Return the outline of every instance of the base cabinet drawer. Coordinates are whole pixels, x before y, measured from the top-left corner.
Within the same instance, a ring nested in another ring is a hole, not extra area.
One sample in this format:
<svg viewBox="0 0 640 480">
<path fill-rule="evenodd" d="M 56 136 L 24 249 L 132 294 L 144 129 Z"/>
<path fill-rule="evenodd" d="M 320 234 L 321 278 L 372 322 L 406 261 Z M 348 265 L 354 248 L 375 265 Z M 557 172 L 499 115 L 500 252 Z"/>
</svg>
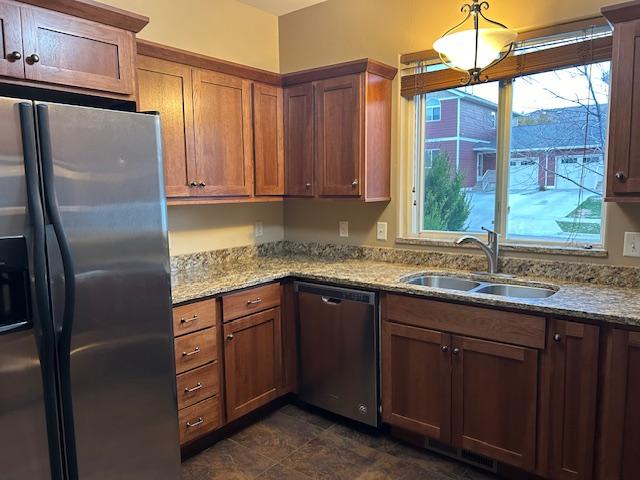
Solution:
<svg viewBox="0 0 640 480">
<path fill-rule="evenodd" d="M 207 328 L 215 326 L 217 314 L 217 304 L 215 299 L 211 299 L 179 306 L 173 308 L 173 324 L 174 336 L 179 336 L 198 331 Z"/>
<path fill-rule="evenodd" d="M 223 297 L 223 321 L 227 322 L 231 320 L 279 306 L 281 301 L 281 288 L 280 284 L 270 284 L 264 286 L 258 287 L 232 294 Z"/>
<path fill-rule="evenodd" d="M 178 408 L 181 409 L 188 407 L 208 398 L 218 394 L 220 390 L 219 379 L 219 365 L 216 360 L 212 363 L 189 371 L 177 376 L 177 388 Z"/>
<path fill-rule="evenodd" d="M 176 338 L 175 341 L 175 353 L 176 373 L 180 374 L 184 372 L 211 362 L 217 359 L 217 341 L 215 328 L 210 328 L 195 333 Z"/>
<path fill-rule="evenodd" d="M 207 399 L 179 411 L 179 423 L 180 443 L 183 445 L 204 435 L 220 427 L 221 421 L 219 397 L 217 396 Z"/>
</svg>

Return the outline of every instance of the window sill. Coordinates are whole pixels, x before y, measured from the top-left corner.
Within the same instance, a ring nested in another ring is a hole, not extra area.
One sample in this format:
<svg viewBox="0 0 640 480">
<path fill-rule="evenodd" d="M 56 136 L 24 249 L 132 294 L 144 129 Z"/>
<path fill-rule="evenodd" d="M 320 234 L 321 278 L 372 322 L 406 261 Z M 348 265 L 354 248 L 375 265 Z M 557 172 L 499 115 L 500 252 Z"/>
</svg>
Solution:
<svg viewBox="0 0 640 480">
<path fill-rule="evenodd" d="M 501 251 L 507 252 L 570 256 L 579 257 L 604 258 L 608 258 L 608 250 L 601 248 L 594 248 L 588 249 L 584 248 L 567 246 L 526 244 L 517 244 L 505 242 L 500 244 Z M 398 237 L 395 244 L 406 245 L 412 245 L 433 247 L 454 248 L 460 248 L 476 250 L 479 248 L 472 245 L 456 245 L 454 241 L 409 237 Z"/>
</svg>

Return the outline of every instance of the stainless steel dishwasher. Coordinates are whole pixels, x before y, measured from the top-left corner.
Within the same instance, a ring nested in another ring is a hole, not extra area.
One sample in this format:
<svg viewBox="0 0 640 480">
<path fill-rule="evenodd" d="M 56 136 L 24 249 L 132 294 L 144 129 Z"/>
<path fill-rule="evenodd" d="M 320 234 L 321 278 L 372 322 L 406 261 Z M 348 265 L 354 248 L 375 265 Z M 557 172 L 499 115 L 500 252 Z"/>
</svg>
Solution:
<svg viewBox="0 0 640 480">
<path fill-rule="evenodd" d="M 336 287 L 332 287 L 296 281 L 295 288 L 298 297 L 300 381 L 299 398 L 310 404 L 375 427 L 379 425 L 379 400 L 378 367 L 379 363 L 377 298 L 375 293 Z"/>
</svg>

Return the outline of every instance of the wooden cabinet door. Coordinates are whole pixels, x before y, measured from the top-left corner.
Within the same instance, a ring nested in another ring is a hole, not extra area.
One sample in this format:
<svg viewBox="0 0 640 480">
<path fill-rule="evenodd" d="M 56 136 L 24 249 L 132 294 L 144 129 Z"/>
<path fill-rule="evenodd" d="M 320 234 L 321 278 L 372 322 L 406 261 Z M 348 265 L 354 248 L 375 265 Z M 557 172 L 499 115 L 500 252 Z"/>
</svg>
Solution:
<svg viewBox="0 0 640 480">
<path fill-rule="evenodd" d="M 134 68 L 135 38 L 133 33 L 116 28 L 63 14 L 33 7 L 21 7 L 25 68 L 25 78 L 32 80 L 125 94 L 134 94 Z"/>
<path fill-rule="evenodd" d="M 263 405 L 276 398 L 281 384 L 282 359 L 281 340 L 281 326 L 280 307 L 262 312 L 235 320 L 224 325 L 224 344 L 227 420 L 231 421 Z"/>
<path fill-rule="evenodd" d="M 251 120 L 251 85 L 250 81 L 227 75 L 200 69 L 193 69 L 193 78 L 195 143 L 197 178 L 199 195 L 210 196 L 249 196 L 253 190 L 253 140 Z"/>
<path fill-rule="evenodd" d="M 615 329 L 608 331 L 606 345 L 603 378 L 603 392 L 602 396 L 598 445 L 598 455 L 596 463 L 597 476 L 598 480 L 629 480 L 636 479 L 640 470 L 640 402 L 640 333 Z"/>
<path fill-rule="evenodd" d="M 361 196 L 360 169 L 361 165 L 363 134 L 363 126 L 362 75 L 349 75 L 320 81 L 316 85 L 316 162 L 319 196 Z"/>
<path fill-rule="evenodd" d="M 450 442 L 451 384 L 450 355 L 450 336 L 441 332 L 406 326 L 383 321 L 382 332 L 382 382 L 383 422 L 445 442 Z"/>
<path fill-rule="evenodd" d="M 20 13 L 20 9 L 16 3 L 0 1 L 0 76 L 5 76 L 17 78 L 24 78 L 25 74 L 24 69 L 24 56 L 23 52 Z"/>
<path fill-rule="evenodd" d="M 533 470 L 535 464 L 537 412 L 538 352 L 533 349 L 458 336 L 452 336 L 452 368 L 453 372 L 452 389 L 452 437 L 454 445 L 523 469 Z"/>
<path fill-rule="evenodd" d="M 191 67 L 150 57 L 138 56 L 138 111 L 156 111 L 160 113 L 163 142 L 163 152 L 166 193 L 167 197 L 183 197 L 195 194 L 195 186 L 191 186 L 196 177 L 193 120 Z"/>
<path fill-rule="evenodd" d="M 548 418 L 543 418 L 544 424 L 542 431 L 548 430 L 549 437 L 547 450 L 549 455 L 548 477 L 555 480 L 587 480 L 593 478 L 597 388 L 598 376 L 598 363 L 599 329 L 595 326 L 558 320 L 551 320 L 548 341 L 543 361 L 542 399 Z"/>
<path fill-rule="evenodd" d="M 257 83 L 253 86 L 254 148 L 255 178 L 255 195 L 284 195 L 284 142 L 283 93 L 281 88 Z"/>
<path fill-rule="evenodd" d="M 612 64 L 612 81 L 610 101 L 610 121 L 608 158 L 609 164 L 608 171 L 608 196 L 617 195 L 640 194 L 640 138 L 637 134 L 640 124 L 640 80 L 636 74 L 640 69 L 640 20 L 617 23 L 614 30 L 614 40 Z"/>
<path fill-rule="evenodd" d="M 314 111 L 313 86 L 311 82 L 284 89 L 285 150 L 286 168 L 286 194 L 292 196 L 313 197 L 314 193 Z"/>
</svg>

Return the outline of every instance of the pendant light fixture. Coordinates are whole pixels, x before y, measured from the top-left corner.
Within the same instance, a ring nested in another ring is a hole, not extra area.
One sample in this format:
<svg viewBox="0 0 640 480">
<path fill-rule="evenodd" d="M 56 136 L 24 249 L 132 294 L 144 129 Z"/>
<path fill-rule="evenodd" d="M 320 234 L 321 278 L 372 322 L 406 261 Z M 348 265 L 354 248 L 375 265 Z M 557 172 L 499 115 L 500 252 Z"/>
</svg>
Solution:
<svg viewBox="0 0 640 480">
<path fill-rule="evenodd" d="M 489 19 L 483 14 L 483 10 L 488 10 L 489 4 L 485 1 L 473 0 L 473 4 L 464 4 L 461 8 L 461 12 L 466 13 L 466 17 L 458 24 L 446 32 L 433 46 L 438 53 L 443 64 L 457 71 L 464 72 L 469 76 L 463 79 L 462 84 L 467 85 L 488 81 L 488 77 L 482 73 L 488 68 L 500 62 L 510 54 L 513 48 L 517 33 L 500 23 Z M 473 22 L 472 28 L 467 27 L 469 20 Z M 485 24 L 481 26 L 481 22 Z"/>
</svg>

